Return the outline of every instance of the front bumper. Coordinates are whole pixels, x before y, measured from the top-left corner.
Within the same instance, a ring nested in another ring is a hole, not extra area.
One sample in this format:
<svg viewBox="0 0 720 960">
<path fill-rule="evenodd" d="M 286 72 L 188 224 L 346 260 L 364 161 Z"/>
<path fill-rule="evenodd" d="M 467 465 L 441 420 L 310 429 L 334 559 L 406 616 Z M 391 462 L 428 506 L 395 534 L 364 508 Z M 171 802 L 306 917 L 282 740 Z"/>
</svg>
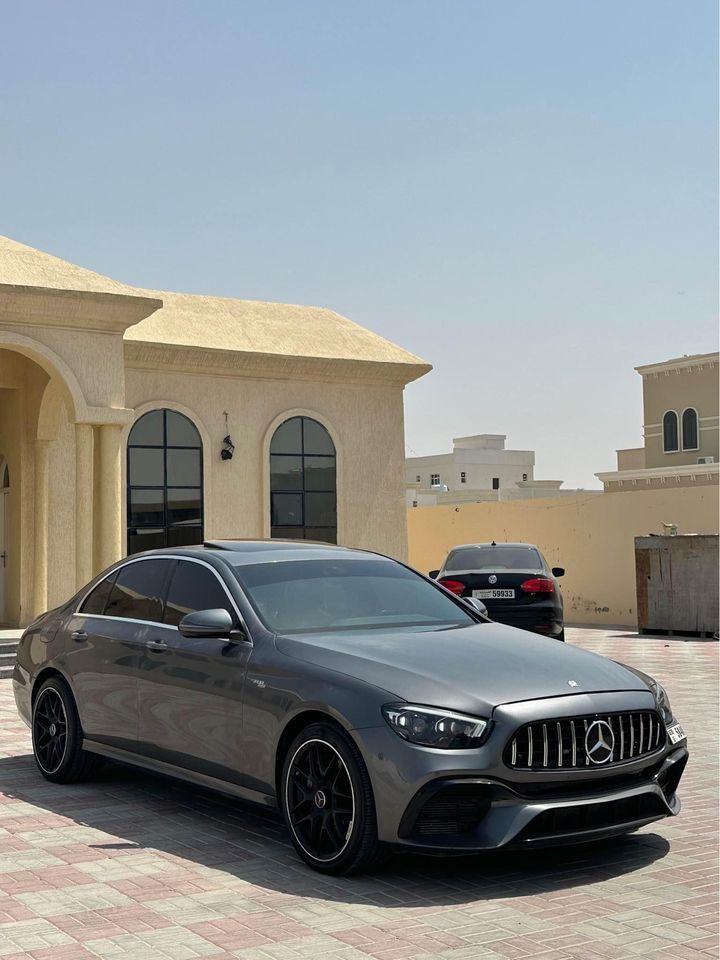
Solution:
<svg viewBox="0 0 720 960">
<path fill-rule="evenodd" d="M 505 784 L 480 778 L 468 778 L 436 781 L 416 794 L 404 814 L 399 828 L 398 841 L 402 845 L 431 851 L 464 852 L 585 842 L 629 832 L 649 823 L 679 813 L 680 802 L 675 789 L 688 759 L 687 750 L 681 749 L 665 758 L 659 771 L 650 781 L 634 786 L 600 791 L 587 795 L 577 792 L 555 798 L 531 799 L 517 793 Z"/>
<path fill-rule="evenodd" d="M 512 771 L 501 760 L 508 738 L 524 721 L 558 715 L 559 709 L 571 715 L 651 708 L 654 702 L 650 693 L 612 693 L 572 696 L 496 708 L 489 740 L 477 750 L 457 751 L 430 750 L 404 742 L 387 727 L 354 731 L 368 766 L 374 790 L 379 840 L 391 844 L 428 852 L 463 853 L 509 847 L 527 847 L 594 840 L 631 831 L 681 811 L 677 788 L 688 759 L 686 742 L 658 750 L 650 755 L 598 769 Z"/>
</svg>

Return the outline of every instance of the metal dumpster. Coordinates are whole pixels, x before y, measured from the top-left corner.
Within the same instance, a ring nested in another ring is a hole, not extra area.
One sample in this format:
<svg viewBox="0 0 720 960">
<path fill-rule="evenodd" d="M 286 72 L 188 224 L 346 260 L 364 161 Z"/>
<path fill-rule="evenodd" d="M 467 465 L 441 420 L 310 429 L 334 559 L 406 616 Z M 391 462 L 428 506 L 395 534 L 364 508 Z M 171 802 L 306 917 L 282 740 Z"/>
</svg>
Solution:
<svg viewBox="0 0 720 960">
<path fill-rule="evenodd" d="M 635 537 L 635 547 L 638 629 L 641 634 L 655 633 L 705 637 L 716 635 L 718 630 L 718 586 L 719 574 L 718 551 L 718 534 L 703 535 L 657 536 Z"/>
</svg>

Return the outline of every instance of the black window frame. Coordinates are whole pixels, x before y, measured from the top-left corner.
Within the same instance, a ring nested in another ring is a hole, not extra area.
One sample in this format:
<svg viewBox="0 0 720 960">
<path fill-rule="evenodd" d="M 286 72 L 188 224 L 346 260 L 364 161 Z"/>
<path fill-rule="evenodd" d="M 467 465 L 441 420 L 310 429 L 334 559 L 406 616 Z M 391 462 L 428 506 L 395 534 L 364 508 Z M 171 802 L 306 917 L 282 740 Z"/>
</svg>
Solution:
<svg viewBox="0 0 720 960">
<path fill-rule="evenodd" d="M 169 543 L 169 531 L 173 529 L 198 529 L 197 543 L 202 543 L 204 539 L 204 452 L 202 438 L 196 424 L 186 415 L 170 408 L 156 408 L 146 412 L 135 421 L 128 437 L 126 448 L 126 551 L 128 557 L 142 551 L 142 547 L 135 549 L 131 547 L 133 535 L 142 530 L 162 530 L 162 543 L 154 545 L 154 548 L 181 548 L 192 544 L 181 544 Z M 199 485 L 168 485 L 168 451 L 175 450 L 199 450 Z M 132 449 L 147 450 L 161 450 L 163 458 L 163 485 L 152 484 L 133 483 L 131 473 L 131 453 Z M 132 508 L 132 492 L 141 490 L 159 491 L 162 498 L 163 524 L 152 523 L 131 524 Z M 168 490 L 181 490 L 196 491 L 199 499 L 198 522 L 180 524 L 168 522 Z M 162 444 L 132 443 L 133 432 L 145 417 L 159 412 L 162 413 Z M 168 443 L 168 414 L 183 418 L 192 428 L 197 438 L 197 445 Z"/>
<path fill-rule="evenodd" d="M 338 521 L 337 482 L 337 448 L 330 432 L 323 424 L 311 417 L 303 415 L 288 418 L 278 425 L 271 440 L 269 454 L 270 484 L 270 537 L 276 539 L 293 539 L 304 540 L 309 539 L 306 534 L 306 530 L 323 531 L 329 535 L 321 542 L 337 543 Z M 335 523 L 331 525 L 325 524 L 307 524 L 306 519 L 306 493 L 333 493 Z M 273 459 L 282 457 L 301 457 L 301 469 L 299 473 L 299 485 L 295 489 L 289 488 L 273 489 Z M 307 488 L 305 459 L 322 459 L 332 461 L 333 469 L 333 490 Z M 288 523 L 277 524 L 273 523 L 275 496 L 289 495 L 300 496 L 301 512 L 301 522 L 296 524 Z M 293 420 L 300 420 L 300 452 L 273 448 L 278 431 Z M 333 450 L 333 454 L 324 454 L 306 451 L 305 428 L 306 422 L 311 422 L 325 433 Z M 287 531 L 298 534 L 289 537 Z M 311 539 L 318 540 L 314 533 Z"/>
<path fill-rule="evenodd" d="M 700 449 L 699 440 L 699 416 L 697 410 L 693 407 L 688 407 L 683 410 L 681 422 L 682 428 L 682 447 L 683 451 L 696 451 Z M 689 445 L 686 441 L 686 435 L 687 431 L 686 416 L 692 415 L 692 424 L 691 429 L 694 435 L 695 444 Z"/>
<path fill-rule="evenodd" d="M 500 488 L 500 478 L 498 477 L 493 477 L 492 480 L 492 489 L 495 490 L 499 490 Z"/>
<path fill-rule="evenodd" d="M 677 453 L 680 449 L 680 427 L 678 415 L 675 410 L 669 410 L 664 413 L 662 423 L 663 453 Z M 671 445 L 673 441 L 673 429 L 674 431 L 674 445 Z M 670 443 L 667 442 L 670 438 Z"/>
</svg>

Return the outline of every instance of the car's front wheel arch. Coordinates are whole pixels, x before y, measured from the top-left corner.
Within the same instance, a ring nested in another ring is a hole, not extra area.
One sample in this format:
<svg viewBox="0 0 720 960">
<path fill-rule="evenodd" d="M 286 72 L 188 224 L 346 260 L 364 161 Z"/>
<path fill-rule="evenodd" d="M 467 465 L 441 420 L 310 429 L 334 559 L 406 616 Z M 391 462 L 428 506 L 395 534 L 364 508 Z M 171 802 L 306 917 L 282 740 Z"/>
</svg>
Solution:
<svg viewBox="0 0 720 960">
<path fill-rule="evenodd" d="M 308 709 L 297 714 L 290 719 L 282 731 L 277 745 L 275 759 L 275 783 L 276 797 L 279 804 L 282 787 L 282 772 L 289 748 L 299 733 L 304 729 L 314 723 L 323 723 L 334 725 L 348 736 L 350 732 L 331 715 L 322 711 L 314 709 Z"/>
</svg>

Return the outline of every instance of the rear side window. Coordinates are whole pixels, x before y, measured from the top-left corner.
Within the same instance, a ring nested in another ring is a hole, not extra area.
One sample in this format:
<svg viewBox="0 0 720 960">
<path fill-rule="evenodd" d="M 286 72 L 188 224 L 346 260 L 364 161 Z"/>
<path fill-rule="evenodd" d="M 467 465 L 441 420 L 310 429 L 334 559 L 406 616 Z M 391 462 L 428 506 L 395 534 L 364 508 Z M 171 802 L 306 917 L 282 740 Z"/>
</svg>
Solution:
<svg viewBox="0 0 720 960">
<path fill-rule="evenodd" d="M 451 552 L 446 562 L 444 570 L 447 573 L 451 572 L 488 570 L 493 571 L 501 570 L 538 571 L 544 568 L 543 562 L 538 551 L 535 547 L 521 545 L 515 546 L 499 544 L 495 546 L 473 546 L 459 549 Z"/>
<path fill-rule="evenodd" d="M 87 596 L 79 612 L 88 615 L 101 615 L 105 612 L 105 608 L 113 586 L 116 574 L 114 573 L 100 582 Z"/>
<path fill-rule="evenodd" d="M 165 623 L 176 626 L 185 615 L 200 610 L 223 608 L 236 620 L 236 615 L 225 590 L 213 572 L 201 564 L 180 560 L 177 565 L 168 590 L 164 618 Z"/>
<path fill-rule="evenodd" d="M 148 559 L 131 563 L 120 569 L 114 584 L 104 613 L 109 616 L 148 621 L 162 621 L 162 600 L 164 584 L 169 570 L 169 561 Z"/>
</svg>

